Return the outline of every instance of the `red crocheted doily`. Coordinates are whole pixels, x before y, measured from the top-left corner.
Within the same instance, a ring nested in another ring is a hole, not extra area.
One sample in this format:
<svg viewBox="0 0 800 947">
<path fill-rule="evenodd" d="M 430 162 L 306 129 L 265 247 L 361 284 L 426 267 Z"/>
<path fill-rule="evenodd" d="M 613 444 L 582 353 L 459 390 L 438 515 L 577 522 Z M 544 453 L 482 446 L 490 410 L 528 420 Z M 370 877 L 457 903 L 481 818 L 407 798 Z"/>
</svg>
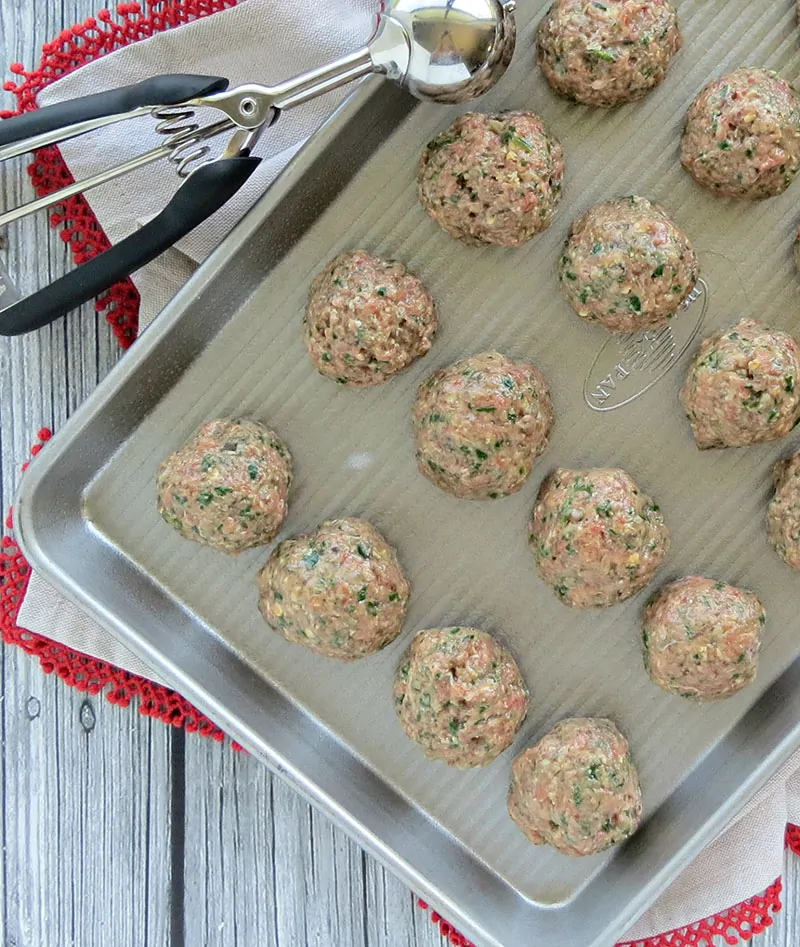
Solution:
<svg viewBox="0 0 800 947">
<path fill-rule="evenodd" d="M 37 657 L 45 673 L 55 673 L 70 686 L 94 694 L 104 693 L 110 702 L 126 707 L 134 700 L 140 713 L 221 741 L 224 732 L 173 691 L 19 627 L 16 618 L 28 584 L 30 568 L 10 534 L 4 536 L 0 551 L 0 628 L 3 640 Z M 56 39 L 44 46 L 40 66 L 29 73 L 20 63 L 10 66 L 19 81 L 5 83 L 4 88 L 17 96 L 18 111 L 0 111 L 2 119 L 37 108 L 37 93 L 53 81 L 92 60 L 158 32 L 235 6 L 238 0 L 147 0 L 143 3 L 121 3 L 114 13 L 104 10 L 86 22 L 63 31 Z M 780 909 L 781 882 L 779 878 L 767 891 L 715 917 L 650 939 L 618 947 L 716 947 L 721 941 L 731 946 L 749 939 L 773 923 L 772 915 Z M 53 208 L 50 221 L 70 248 L 77 265 L 110 248 L 109 241 L 85 199 L 80 194 Z M 104 294 L 95 304 L 105 315 L 122 347 L 126 348 L 137 338 L 139 294 L 129 279 Z M 28 170 L 39 197 L 75 181 L 56 147 L 40 150 Z M 472 947 L 471 943 L 436 912 L 431 912 L 430 917 L 454 947 Z M 787 846 L 800 855 L 800 827 L 787 826 Z M 44 428 L 32 453 L 36 455 L 52 434 Z M 6 524 L 10 532 L 13 525 L 10 513 Z M 418 907 L 429 910 L 421 900 Z"/>
</svg>

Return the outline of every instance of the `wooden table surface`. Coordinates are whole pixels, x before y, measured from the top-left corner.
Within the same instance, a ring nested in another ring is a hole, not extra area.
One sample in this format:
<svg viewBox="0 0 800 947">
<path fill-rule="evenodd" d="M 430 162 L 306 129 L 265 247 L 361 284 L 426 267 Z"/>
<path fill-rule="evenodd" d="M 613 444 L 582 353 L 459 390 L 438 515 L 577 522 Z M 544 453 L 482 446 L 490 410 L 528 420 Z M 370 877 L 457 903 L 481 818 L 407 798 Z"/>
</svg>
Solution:
<svg viewBox="0 0 800 947">
<path fill-rule="evenodd" d="M 0 652 L 0 722 L 3 748 L 0 802 L 2 839 L 0 941 L 4 947 L 261 947 L 393 947 L 439 945 L 445 943 L 402 885 L 255 760 L 210 740 L 181 732 L 67 687 L 15 647 Z M 43 426 L 57 429 L 121 355 L 107 323 L 88 306 L 59 324 L 22 339 L 0 339 L 0 453 L 3 516 L 8 509 L 36 431 Z M 97 11 L 98 0 L 0 0 L 0 49 L 4 63 L 35 64 L 42 43 Z M 11 228 L 5 257 L 13 279 L 26 292 L 59 276 L 68 266 L 66 246 L 49 231 L 46 213 Z M 793 859 L 786 877 L 785 910 L 760 942 L 763 947 L 789 947 L 800 942 L 800 874 Z M 0 171 L 1 207 L 32 197 L 21 163 Z"/>
</svg>

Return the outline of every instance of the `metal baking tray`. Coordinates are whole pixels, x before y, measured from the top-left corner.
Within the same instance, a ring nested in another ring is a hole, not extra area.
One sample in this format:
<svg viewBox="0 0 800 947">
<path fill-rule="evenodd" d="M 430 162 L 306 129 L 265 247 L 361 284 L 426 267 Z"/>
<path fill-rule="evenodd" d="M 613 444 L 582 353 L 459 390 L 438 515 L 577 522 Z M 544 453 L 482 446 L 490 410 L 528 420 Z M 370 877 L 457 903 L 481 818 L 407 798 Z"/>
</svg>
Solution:
<svg viewBox="0 0 800 947">
<path fill-rule="evenodd" d="M 292 783 L 482 947 L 609 947 L 800 744 L 799 581 L 767 546 L 763 524 L 773 462 L 798 446 L 797 436 L 767 447 L 704 453 L 696 451 L 676 399 L 694 334 L 750 314 L 797 330 L 798 282 L 790 255 L 798 184 L 782 198 L 753 205 L 718 201 L 699 190 L 678 166 L 677 148 L 685 107 L 709 78 L 744 63 L 762 63 L 794 78 L 800 57 L 790 0 L 684 0 L 679 4 L 686 44 L 665 84 L 642 103 L 611 112 L 589 110 L 555 99 L 533 65 L 533 34 L 543 3 L 520 0 L 518 56 L 508 76 L 480 105 L 481 109 L 532 107 L 564 142 L 567 158 L 566 198 L 551 230 L 521 249 L 464 248 L 449 238 L 420 210 L 415 197 L 415 166 L 423 143 L 453 118 L 454 110 L 414 103 L 398 89 L 371 79 L 337 112 L 40 456 L 26 476 L 16 511 L 20 541 L 33 565 L 234 737 Z M 186 542 L 159 520 L 153 496 L 158 463 L 208 417 L 246 413 L 262 418 L 286 437 L 297 462 L 287 534 L 338 514 L 370 518 L 398 548 L 414 587 L 406 633 L 376 657 L 347 666 L 318 657 L 268 631 L 257 612 L 255 578 L 266 551 L 229 558 Z M 526 544 L 527 520 L 541 479 L 555 466 L 620 465 L 659 501 L 674 539 L 660 582 L 694 571 L 757 590 L 769 613 L 758 681 L 740 696 L 703 707 L 662 693 L 643 672 L 640 645 L 641 596 L 621 606 L 585 615 L 566 608 L 539 582 Z M 409 412 L 417 384 L 438 366 L 489 347 L 536 361 L 551 382 L 558 420 L 551 446 L 521 493 L 493 504 L 449 499 L 415 472 Z M 668 335 L 627 339 L 622 349 L 572 314 L 557 288 L 555 265 L 571 219 L 599 200 L 634 192 L 665 203 L 693 239 L 706 282 Z M 532 690 L 532 710 L 513 750 L 482 771 L 463 773 L 426 761 L 396 722 L 389 689 L 396 664 L 415 629 L 453 623 L 474 624 L 496 633 L 515 653 Z M 505 799 L 512 757 L 562 716 L 608 714 L 630 738 L 644 788 L 647 823 L 628 845 L 603 855 L 577 861 L 528 844 L 506 815 Z M 425 280 L 439 303 L 442 330 L 431 353 L 404 375 L 374 390 L 344 391 L 315 374 L 303 350 L 300 321 L 311 276 L 336 252 L 356 245 L 404 261 Z"/>
</svg>

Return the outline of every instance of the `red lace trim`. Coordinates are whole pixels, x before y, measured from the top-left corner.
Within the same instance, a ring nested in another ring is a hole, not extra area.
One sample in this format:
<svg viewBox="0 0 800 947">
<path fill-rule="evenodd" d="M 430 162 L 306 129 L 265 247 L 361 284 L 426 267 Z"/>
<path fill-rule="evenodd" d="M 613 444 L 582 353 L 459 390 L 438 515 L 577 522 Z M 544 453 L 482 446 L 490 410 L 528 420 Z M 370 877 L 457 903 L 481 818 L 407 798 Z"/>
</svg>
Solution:
<svg viewBox="0 0 800 947">
<path fill-rule="evenodd" d="M 616 947 L 717 947 L 722 943 L 733 946 L 763 932 L 773 924 L 773 915 L 783 907 L 780 898 L 782 883 L 779 877 L 764 894 L 752 898 L 714 917 L 683 928 L 674 930 L 646 940 L 620 944 Z M 430 911 L 430 919 L 453 947 L 473 947 L 475 946 L 435 911 Z M 423 911 L 429 909 L 425 901 L 419 900 L 418 905 Z"/>
<path fill-rule="evenodd" d="M 110 702 L 127 708 L 135 699 L 140 714 L 222 741 L 224 733 L 181 696 L 162 686 L 65 647 L 18 626 L 16 620 L 28 583 L 31 569 L 10 534 L 5 536 L 0 543 L 0 629 L 4 642 L 17 645 L 38 658 L 45 673 L 55 673 L 70 686 L 96 695 L 103 691 Z M 17 111 L 0 111 L 2 119 L 37 108 L 36 95 L 46 86 L 89 61 L 159 32 L 235 6 L 238 0 L 145 0 L 144 5 L 135 2 L 118 4 L 115 14 L 106 9 L 82 24 L 63 31 L 55 40 L 44 45 L 40 67 L 28 72 L 22 64 L 12 64 L 11 71 L 21 80 L 4 84 L 4 89 L 17 95 Z M 714 947 L 720 939 L 730 946 L 748 940 L 774 923 L 771 915 L 781 909 L 779 878 L 764 894 L 750 899 L 713 918 L 648 940 L 622 945 L 618 947 Z M 89 260 L 110 247 L 109 241 L 85 199 L 79 194 L 52 209 L 51 223 L 71 249 L 76 265 Z M 131 281 L 125 280 L 97 299 L 96 308 L 104 313 L 122 347 L 127 348 L 137 337 L 140 296 Z M 40 150 L 28 170 L 36 193 L 41 197 L 75 181 L 56 147 Z M 454 947 L 474 947 L 471 943 L 436 912 L 431 911 L 430 918 Z M 800 827 L 787 825 L 787 846 L 800 855 Z M 31 453 L 35 456 L 52 434 L 43 428 Z M 13 529 L 11 512 L 5 525 Z M 428 905 L 419 900 L 419 907 L 428 911 Z"/>
<path fill-rule="evenodd" d="M 106 9 L 84 23 L 62 31 L 57 38 L 43 46 L 41 63 L 32 71 L 27 71 L 22 64 L 12 64 L 10 69 L 20 80 L 4 83 L 4 89 L 16 95 L 17 111 L 0 111 L 1 118 L 37 109 L 37 94 L 48 85 L 86 63 L 153 34 L 235 6 L 238 0 L 145 0 L 144 6 L 138 2 L 120 3 L 114 13 Z M 109 241 L 84 197 L 77 195 L 52 208 L 50 218 L 52 226 L 60 229 L 61 239 L 70 246 L 75 263 L 81 264 L 110 248 Z M 132 281 L 126 279 L 101 295 L 96 302 L 96 311 L 104 313 L 121 346 L 126 349 L 137 336 L 140 296 Z M 38 196 L 44 196 L 72 183 L 74 179 L 55 146 L 39 150 L 28 169 L 33 186 Z"/>
</svg>

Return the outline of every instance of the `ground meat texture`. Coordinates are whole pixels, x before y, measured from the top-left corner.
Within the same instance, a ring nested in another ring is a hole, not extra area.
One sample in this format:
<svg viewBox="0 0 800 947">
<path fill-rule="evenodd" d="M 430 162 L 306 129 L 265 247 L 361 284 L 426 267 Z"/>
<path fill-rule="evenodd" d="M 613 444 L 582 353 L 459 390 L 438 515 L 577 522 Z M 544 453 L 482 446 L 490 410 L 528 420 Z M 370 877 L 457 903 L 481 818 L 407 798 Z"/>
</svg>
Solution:
<svg viewBox="0 0 800 947">
<path fill-rule="evenodd" d="M 288 510 L 288 496 L 292 478 L 292 457 L 279 436 L 258 421 L 216 419 L 203 424 L 196 435 L 161 464 L 157 481 L 158 509 L 163 519 L 187 538 L 228 553 L 235 553 L 269 543 L 281 529 Z"/>
<path fill-rule="evenodd" d="M 774 473 L 775 493 L 769 505 L 767 520 L 769 540 L 780 557 L 793 569 L 800 571 L 800 451 L 789 459 L 779 462 L 775 467 Z"/>
<path fill-rule="evenodd" d="M 405 732 L 432 759 L 443 760 L 449 765 L 463 769 L 489 764 L 512 743 L 526 716 L 528 708 L 528 691 L 514 658 L 489 634 L 473 628 L 453 627 L 421 631 L 415 638 L 400 663 L 394 683 L 394 698 L 396 711 Z"/>
<path fill-rule="evenodd" d="M 637 772 L 631 757 L 628 742 L 611 721 L 600 718 L 570 718 L 560 722 L 533 747 L 520 754 L 514 761 L 508 800 L 508 811 L 514 821 L 532 843 L 538 845 L 548 844 L 564 855 L 583 856 L 598 853 L 630 837 L 638 827 L 642 814 L 642 796 Z"/>
<path fill-rule="evenodd" d="M 563 151 L 559 142 L 548 133 L 541 118 L 530 112 L 515 111 L 495 114 L 466 113 L 428 144 L 420 159 L 418 178 L 419 199 L 426 210 L 452 237 L 472 245 L 491 244 L 513 247 L 523 244 L 549 227 L 560 201 L 564 167 Z"/>
<path fill-rule="evenodd" d="M 573 309 L 587 321 L 598 323 L 613 332 L 632 332 L 658 325 L 672 317 L 691 292 L 699 276 L 699 265 L 693 246 L 664 209 L 643 198 L 632 196 L 597 205 L 573 223 L 559 266 L 561 284 Z"/>
<path fill-rule="evenodd" d="M 432 297 L 423 284 L 398 261 L 384 261 L 360 249 L 338 255 L 312 282 L 305 318 L 305 342 L 312 361 L 320 373 L 344 385 L 360 388 L 380 384 L 405 369 L 429 351 L 437 328 L 436 308 Z"/>
<path fill-rule="evenodd" d="M 483 500 L 499 498 L 517 492 L 526 481 L 536 460 L 546 449 L 554 422 L 554 413 L 547 383 L 537 368 L 530 363 L 514 361 L 498 352 L 475 355 L 443 368 L 420 386 L 413 410 L 417 463 L 422 474 L 443 490 L 459 498 Z"/>
<path fill-rule="evenodd" d="M 800 171 L 800 100 L 791 85 L 775 73 L 756 68 L 742 68 L 711 83 L 703 89 L 688 111 L 681 149 L 681 163 L 699 184 L 721 197 L 758 200 L 778 195 L 787 189 Z"/>
<path fill-rule="evenodd" d="M 625 471 L 617 469 L 568 470 L 559 468 L 547 477 L 541 487 L 531 520 L 529 541 L 541 577 L 565 604 L 582 609 L 613 606 L 632 597 L 648 584 L 663 561 L 670 544 L 669 533 L 657 504 L 641 491 Z"/>
<path fill-rule="evenodd" d="M 771 329 L 754 320 L 744 319 L 731 328 L 714 334 L 703 341 L 691 365 L 681 393 L 682 402 L 698 447 L 702 449 L 745 446 L 773 441 L 787 435 L 800 418 L 800 348 L 794 338 L 784 332 Z"/>
<path fill-rule="evenodd" d="M 571 100 L 594 106 L 611 107 L 642 98 L 664 80 L 673 56 L 683 47 L 675 9 L 668 0 L 556 0 L 540 23 L 538 31 L 538 61 L 547 80 L 556 93 Z"/>
<path fill-rule="evenodd" d="M 302 644 L 319 654 L 348 661 L 375 653 L 390 644 L 401 632 L 407 611 L 410 587 L 395 551 L 369 522 L 353 518 L 325 521 L 314 533 L 295 536 L 278 545 L 259 575 L 259 608 L 267 623 L 291 642 Z"/>
<path fill-rule="evenodd" d="M 708 578 L 689 576 L 667 585 L 652 598 L 645 611 L 643 637 L 645 667 L 655 683 L 670 693 L 700 701 L 710 701 L 731 697 L 755 679 L 766 613 L 759 599 L 752 593 Z"/>
</svg>

